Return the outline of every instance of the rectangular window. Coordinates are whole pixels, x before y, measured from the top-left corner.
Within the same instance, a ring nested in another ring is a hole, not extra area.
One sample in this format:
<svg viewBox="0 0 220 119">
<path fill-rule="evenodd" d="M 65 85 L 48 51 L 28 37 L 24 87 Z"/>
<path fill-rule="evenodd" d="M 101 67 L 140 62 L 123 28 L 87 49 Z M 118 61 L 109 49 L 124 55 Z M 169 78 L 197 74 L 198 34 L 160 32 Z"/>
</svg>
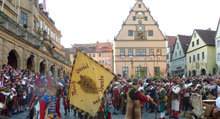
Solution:
<svg viewBox="0 0 220 119">
<path fill-rule="evenodd" d="M 148 36 L 153 36 L 153 30 L 149 30 L 148 32 Z"/>
<path fill-rule="evenodd" d="M 220 53 L 218 53 L 218 61 L 220 61 Z"/>
<path fill-rule="evenodd" d="M 91 53 L 90 55 L 89 53 L 89 57 L 92 57 Z"/>
<path fill-rule="evenodd" d="M 179 44 L 177 42 L 177 49 L 179 49 Z"/>
<path fill-rule="evenodd" d="M 33 29 L 35 32 L 37 27 L 36 24 L 37 26 L 35 19 L 33 22 Z"/>
<path fill-rule="evenodd" d="M 160 67 L 154 67 L 154 75 L 156 76 L 160 76 Z"/>
<path fill-rule="evenodd" d="M 146 54 L 146 49 L 142 49 L 142 55 L 145 56 Z"/>
<path fill-rule="evenodd" d="M 39 21 L 39 25 L 40 29 L 43 29 L 43 22 L 41 21 Z"/>
<path fill-rule="evenodd" d="M 140 49 L 136 49 L 136 56 L 139 56 L 140 54 Z"/>
<path fill-rule="evenodd" d="M 191 55 L 189 58 L 189 63 L 191 63 Z"/>
<path fill-rule="evenodd" d="M 133 21 L 136 21 L 136 17 L 134 15 L 133 17 Z"/>
<path fill-rule="evenodd" d="M 128 74 L 128 67 L 122 67 L 122 73 L 123 77 L 127 76 Z"/>
<path fill-rule="evenodd" d="M 193 62 L 195 62 L 195 55 L 193 55 Z"/>
<path fill-rule="evenodd" d="M 177 52 L 175 52 L 175 57 L 177 57 Z"/>
<path fill-rule="evenodd" d="M 220 40 L 218 40 L 217 43 L 217 47 L 220 47 Z"/>
<path fill-rule="evenodd" d="M 21 24 L 26 25 L 27 25 L 27 14 L 23 12 L 21 12 L 20 15 L 20 20 Z"/>
<path fill-rule="evenodd" d="M 196 38 L 196 33 L 194 33 L 194 38 Z"/>
<path fill-rule="evenodd" d="M 160 56 L 162 55 L 162 50 L 161 49 L 157 49 L 157 55 Z"/>
<path fill-rule="evenodd" d="M 179 56 L 181 56 L 181 51 L 179 51 Z"/>
<path fill-rule="evenodd" d="M 125 49 L 121 49 L 120 52 L 120 54 L 121 56 L 125 56 Z"/>
<path fill-rule="evenodd" d="M 144 17 L 144 20 L 147 21 L 148 19 L 148 17 Z"/>
<path fill-rule="evenodd" d="M 194 42 L 192 42 L 192 47 L 194 47 Z"/>
<path fill-rule="evenodd" d="M 99 53 L 99 57 L 101 57 L 101 53 Z"/>
<path fill-rule="evenodd" d="M 197 59 L 199 62 L 200 58 L 200 54 L 197 54 Z"/>
<path fill-rule="evenodd" d="M 154 50 L 153 49 L 149 49 L 149 55 L 152 56 L 154 55 Z"/>
<path fill-rule="evenodd" d="M 206 59 L 205 58 L 205 55 L 203 51 L 202 53 L 202 60 Z"/>
<path fill-rule="evenodd" d="M 141 8 L 141 4 L 138 4 L 138 7 Z"/>
<path fill-rule="evenodd" d="M 133 30 L 129 30 L 128 33 L 129 36 L 133 36 Z"/>
<path fill-rule="evenodd" d="M 199 45 L 199 39 L 197 39 L 197 45 Z"/>
<path fill-rule="evenodd" d="M 93 54 L 93 58 L 94 57 L 97 55 Z"/>
<path fill-rule="evenodd" d="M 133 49 L 129 49 L 128 52 L 128 54 L 129 56 L 133 56 Z"/>
</svg>

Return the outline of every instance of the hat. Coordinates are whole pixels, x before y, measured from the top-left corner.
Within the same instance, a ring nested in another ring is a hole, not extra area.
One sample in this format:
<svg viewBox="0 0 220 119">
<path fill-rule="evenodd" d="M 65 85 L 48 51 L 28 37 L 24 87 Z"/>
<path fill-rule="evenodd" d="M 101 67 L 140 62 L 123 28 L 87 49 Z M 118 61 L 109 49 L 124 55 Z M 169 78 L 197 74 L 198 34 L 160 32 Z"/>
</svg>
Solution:
<svg viewBox="0 0 220 119">
<path fill-rule="evenodd" d="M 139 83 L 139 80 L 135 78 L 133 81 L 134 82 L 131 84 L 136 85 Z"/>
<path fill-rule="evenodd" d="M 216 83 L 218 85 L 220 85 L 220 80 L 217 80 Z"/>
</svg>

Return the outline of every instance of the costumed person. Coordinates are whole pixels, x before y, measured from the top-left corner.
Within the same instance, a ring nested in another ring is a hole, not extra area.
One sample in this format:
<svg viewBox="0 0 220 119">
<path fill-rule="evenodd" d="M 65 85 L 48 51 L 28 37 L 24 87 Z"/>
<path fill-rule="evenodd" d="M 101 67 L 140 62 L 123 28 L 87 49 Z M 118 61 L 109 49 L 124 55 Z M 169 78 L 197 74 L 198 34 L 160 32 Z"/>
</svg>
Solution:
<svg viewBox="0 0 220 119">
<path fill-rule="evenodd" d="M 121 87 L 121 93 L 120 94 L 121 98 L 121 102 L 122 114 L 125 114 L 126 110 L 126 102 L 127 96 L 128 86 L 123 82 L 121 82 L 122 86 Z"/>
<path fill-rule="evenodd" d="M 132 88 L 128 91 L 127 96 L 127 107 L 125 119 L 139 119 L 143 118 L 141 116 L 141 109 L 140 105 L 141 107 L 140 101 L 146 102 L 151 101 L 152 101 L 152 99 L 149 95 L 145 96 L 138 91 L 138 89 L 140 86 L 138 80 L 139 79 L 134 79 L 132 84 Z"/>
<path fill-rule="evenodd" d="M 217 86 L 218 84 L 218 96 L 216 100 L 216 106 L 213 112 L 213 117 L 219 119 L 220 119 L 220 80 L 219 80 L 217 81 L 216 82 Z"/>
<path fill-rule="evenodd" d="M 172 117 L 174 118 L 178 118 L 179 116 L 179 112 L 180 98 L 180 91 L 181 89 L 179 85 L 178 84 L 178 80 L 177 79 L 173 81 L 174 87 L 173 85 L 172 90 L 171 99 L 172 99 L 171 103 L 172 107 L 171 105 L 172 111 Z"/>
<path fill-rule="evenodd" d="M 48 78 L 48 83 L 47 87 L 48 87 L 46 94 L 41 98 L 40 103 L 40 119 L 61 119 L 61 115 L 59 110 L 60 108 L 60 97 L 57 97 L 57 95 L 58 95 L 56 91 L 57 91 L 55 86 L 52 81 L 51 78 Z"/>
<path fill-rule="evenodd" d="M 119 98 L 119 87 L 118 89 L 119 82 L 116 82 L 115 81 L 114 86 L 112 94 L 112 99 L 113 97 L 112 101 L 113 99 L 113 105 L 114 109 L 113 114 L 116 115 L 117 115 L 118 108 L 119 104 L 118 102 Z"/>
<path fill-rule="evenodd" d="M 166 91 L 163 87 L 163 84 L 161 83 L 158 84 L 158 88 L 159 96 L 158 94 L 159 101 L 159 105 L 160 119 L 165 119 L 165 104 L 168 99 L 168 97 L 166 95 Z"/>
<path fill-rule="evenodd" d="M 9 109 L 7 105 L 7 99 L 8 101 L 7 97 L 9 97 L 11 93 L 12 92 L 5 87 L 1 87 L 3 88 L 0 88 L 0 110 L 1 114 L 0 115 L 1 115 L 5 116 L 10 117 L 9 113 Z"/>
</svg>

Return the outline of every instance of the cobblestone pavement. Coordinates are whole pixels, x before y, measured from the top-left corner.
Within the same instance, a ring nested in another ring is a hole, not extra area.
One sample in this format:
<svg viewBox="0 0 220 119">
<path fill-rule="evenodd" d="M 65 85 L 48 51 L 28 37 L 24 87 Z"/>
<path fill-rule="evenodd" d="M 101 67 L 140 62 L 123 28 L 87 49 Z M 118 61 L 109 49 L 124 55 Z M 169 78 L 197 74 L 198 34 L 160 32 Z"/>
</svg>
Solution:
<svg viewBox="0 0 220 119">
<path fill-rule="evenodd" d="M 62 103 L 61 103 L 60 111 L 62 115 L 62 119 L 78 119 L 78 118 L 73 116 L 74 112 L 72 111 L 66 115 L 64 115 L 64 109 Z M 26 117 L 28 113 L 27 110 L 26 112 L 15 115 L 11 115 L 13 116 L 9 118 L 1 118 L 0 116 L 0 119 L 26 119 Z M 143 112 L 144 112 L 142 116 L 142 119 L 155 119 L 155 113 L 149 113 L 144 110 Z M 118 115 L 112 115 L 112 119 L 124 119 L 124 116 L 126 115 L 122 115 L 120 112 Z M 159 113 L 157 117 L 159 119 Z M 168 119 L 168 117 L 165 118 Z M 62 102 L 62 100 L 60 101 Z"/>
</svg>

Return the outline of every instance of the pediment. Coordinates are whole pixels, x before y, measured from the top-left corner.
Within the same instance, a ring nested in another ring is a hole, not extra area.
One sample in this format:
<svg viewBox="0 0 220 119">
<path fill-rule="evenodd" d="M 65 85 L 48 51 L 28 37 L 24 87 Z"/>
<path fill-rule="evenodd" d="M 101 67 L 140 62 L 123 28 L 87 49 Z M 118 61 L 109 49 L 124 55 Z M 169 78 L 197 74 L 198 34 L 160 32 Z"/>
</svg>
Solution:
<svg viewBox="0 0 220 119">
<path fill-rule="evenodd" d="M 42 45 L 41 50 L 47 54 L 47 55 L 52 56 L 53 56 L 53 53 L 51 48 L 47 45 L 44 46 L 43 47 Z"/>
</svg>

